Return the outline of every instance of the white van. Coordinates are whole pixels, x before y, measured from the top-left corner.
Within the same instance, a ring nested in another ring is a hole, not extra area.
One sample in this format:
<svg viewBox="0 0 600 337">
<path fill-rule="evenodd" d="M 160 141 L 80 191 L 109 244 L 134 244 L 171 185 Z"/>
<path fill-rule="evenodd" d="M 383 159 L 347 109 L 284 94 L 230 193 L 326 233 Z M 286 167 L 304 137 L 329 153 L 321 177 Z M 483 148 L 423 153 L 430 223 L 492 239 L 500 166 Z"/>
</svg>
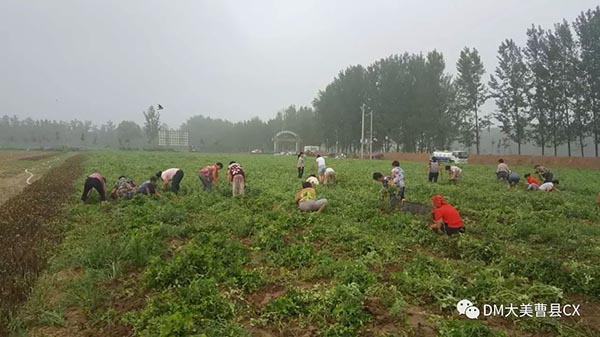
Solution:
<svg viewBox="0 0 600 337">
<path fill-rule="evenodd" d="M 435 159 L 440 162 L 461 163 L 467 163 L 468 161 L 469 153 L 465 151 L 434 151 L 431 157 Z"/>
</svg>

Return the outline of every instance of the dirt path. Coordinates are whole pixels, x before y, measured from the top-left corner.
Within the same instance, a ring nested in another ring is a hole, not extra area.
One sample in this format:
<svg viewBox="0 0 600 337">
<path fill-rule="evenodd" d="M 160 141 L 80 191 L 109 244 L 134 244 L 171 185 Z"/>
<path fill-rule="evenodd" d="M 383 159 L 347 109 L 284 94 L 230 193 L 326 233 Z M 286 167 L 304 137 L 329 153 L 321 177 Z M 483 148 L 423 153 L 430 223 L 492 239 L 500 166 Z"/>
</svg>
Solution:
<svg viewBox="0 0 600 337">
<path fill-rule="evenodd" d="M 60 165 L 73 154 L 68 153 L 62 154 L 53 152 L 51 153 L 40 153 L 23 151 L 21 152 L 4 152 L 0 151 L 0 206 L 13 196 L 18 194 L 27 186 L 38 180 L 53 167 Z"/>
<path fill-rule="evenodd" d="M 7 320 L 8 312 L 24 301 L 25 301 L 38 275 L 45 267 L 49 249 L 60 241 L 61 233 L 52 224 L 64 210 L 63 206 L 69 199 L 73 192 L 73 182 L 81 173 L 82 155 L 76 155 L 66 159 L 62 165 L 53 167 L 36 181 L 30 185 L 26 185 L 26 178 L 22 182 L 26 186 L 21 193 L 13 196 L 0 206 L 0 263 L 0 336 L 6 335 L 4 330 Z"/>
</svg>

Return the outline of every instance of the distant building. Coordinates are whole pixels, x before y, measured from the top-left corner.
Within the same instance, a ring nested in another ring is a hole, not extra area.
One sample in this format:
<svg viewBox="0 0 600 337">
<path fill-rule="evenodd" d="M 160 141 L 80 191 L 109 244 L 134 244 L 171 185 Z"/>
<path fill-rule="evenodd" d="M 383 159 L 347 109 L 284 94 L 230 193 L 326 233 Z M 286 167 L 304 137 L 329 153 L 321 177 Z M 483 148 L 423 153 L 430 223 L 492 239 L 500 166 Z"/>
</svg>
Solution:
<svg viewBox="0 0 600 337">
<path fill-rule="evenodd" d="M 187 131 L 161 130 L 159 132 L 158 143 L 159 147 L 164 148 L 180 150 L 188 151 L 190 147 L 189 140 L 189 132 Z"/>
</svg>

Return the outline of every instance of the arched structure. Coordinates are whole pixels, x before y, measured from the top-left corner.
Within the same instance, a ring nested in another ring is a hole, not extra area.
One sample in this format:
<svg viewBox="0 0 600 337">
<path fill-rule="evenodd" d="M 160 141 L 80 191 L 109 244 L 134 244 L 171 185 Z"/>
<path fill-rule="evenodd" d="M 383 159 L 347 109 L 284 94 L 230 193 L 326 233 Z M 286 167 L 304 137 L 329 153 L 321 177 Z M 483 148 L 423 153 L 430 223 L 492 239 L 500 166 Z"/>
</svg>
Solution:
<svg viewBox="0 0 600 337">
<path fill-rule="evenodd" d="M 284 144 L 295 143 L 294 150 L 296 153 L 299 151 L 300 143 L 300 137 L 295 133 L 291 131 L 287 130 L 282 130 L 274 135 L 273 139 L 274 147 L 274 153 L 286 150 L 290 151 L 289 150 L 289 146 L 287 150 Z"/>
</svg>

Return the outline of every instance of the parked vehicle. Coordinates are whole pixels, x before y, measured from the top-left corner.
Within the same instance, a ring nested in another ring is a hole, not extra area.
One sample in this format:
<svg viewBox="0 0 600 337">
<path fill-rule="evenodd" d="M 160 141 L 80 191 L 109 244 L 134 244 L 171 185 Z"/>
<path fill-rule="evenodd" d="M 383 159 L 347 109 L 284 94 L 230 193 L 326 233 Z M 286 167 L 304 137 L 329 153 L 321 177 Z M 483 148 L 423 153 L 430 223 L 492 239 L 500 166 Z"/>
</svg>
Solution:
<svg viewBox="0 0 600 337">
<path fill-rule="evenodd" d="M 441 162 L 460 163 L 467 163 L 468 161 L 469 153 L 466 151 L 434 151 L 431 157 L 436 159 L 436 160 Z"/>
</svg>

